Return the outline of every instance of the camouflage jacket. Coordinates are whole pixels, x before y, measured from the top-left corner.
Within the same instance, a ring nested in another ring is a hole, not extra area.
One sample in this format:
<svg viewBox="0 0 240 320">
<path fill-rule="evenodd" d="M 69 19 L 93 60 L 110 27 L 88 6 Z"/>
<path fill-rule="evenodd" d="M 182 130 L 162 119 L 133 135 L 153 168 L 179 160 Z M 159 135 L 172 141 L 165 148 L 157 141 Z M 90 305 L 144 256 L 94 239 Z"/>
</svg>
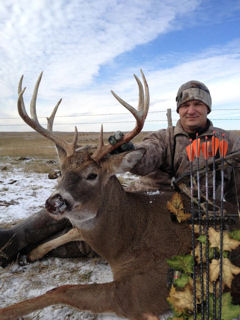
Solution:
<svg viewBox="0 0 240 320">
<path fill-rule="evenodd" d="M 141 189 L 147 189 L 152 190 L 156 189 L 165 190 L 170 188 L 171 184 L 171 180 L 174 176 L 177 179 L 189 173 L 190 167 L 190 163 L 187 157 L 186 148 L 190 141 L 189 142 L 190 137 L 183 129 L 179 120 L 175 127 L 160 130 L 149 135 L 141 143 L 136 146 L 136 148 L 144 148 L 146 151 L 142 159 L 136 165 L 132 172 L 138 175 L 143 176 L 140 180 L 144 187 Z M 221 141 L 223 132 L 225 134 L 225 138 L 228 142 L 228 149 L 227 154 L 235 151 L 240 150 L 240 137 L 233 133 L 213 126 L 212 122 L 208 119 L 209 126 L 207 130 L 199 135 L 202 143 L 207 135 L 210 140 L 215 130 L 217 136 Z M 240 169 L 229 166 L 224 169 L 225 185 L 225 197 L 229 194 L 233 195 L 235 183 L 239 189 L 238 193 L 240 197 Z M 199 159 L 200 168 L 205 166 L 205 160 L 201 152 L 200 161 Z M 220 171 L 217 171 L 217 178 L 218 192 L 220 192 Z M 239 157 L 234 164 L 235 167 L 240 166 Z M 197 169 L 197 161 L 194 160 L 193 165 L 193 169 Z M 204 174 L 201 183 L 202 187 L 204 184 Z M 218 151 L 216 158 L 220 157 L 219 152 Z M 208 178 L 211 185 L 211 177 Z M 189 175 L 187 175 L 188 183 L 189 181 Z"/>
</svg>

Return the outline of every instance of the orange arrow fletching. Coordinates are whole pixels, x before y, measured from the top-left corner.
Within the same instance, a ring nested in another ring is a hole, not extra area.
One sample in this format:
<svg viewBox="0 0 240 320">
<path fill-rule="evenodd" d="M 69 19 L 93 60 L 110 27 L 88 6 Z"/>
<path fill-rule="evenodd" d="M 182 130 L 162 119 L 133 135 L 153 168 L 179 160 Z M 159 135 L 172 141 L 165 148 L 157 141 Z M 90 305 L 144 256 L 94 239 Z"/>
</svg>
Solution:
<svg viewBox="0 0 240 320">
<path fill-rule="evenodd" d="M 191 144 L 187 146 L 186 149 L 187 155 L 190 162 L 192 162 L 194 159 L 194 152 Z"/>
<path fill-rule="evenodd" d="M 194 149 L 194 154 L 196 157 L 197 158 L 201 157 L 200 156 L 201 147 L 200 144 L 200 138 L 196 138 L 198 139 L 193 140 L 192 145 L 193 151 Z"/>
<path fill-rule="evenodd" d="M 221 140 L 219 146 L 220 153 L 222 157 L 226 157 L 225 156 L 227 152 L 228 146 L 228 142 L 225 140 Z"/>
<path fill-rule="evenodd" d="M 207 160 L 209 157 L 209 150 L 210 142 L 208 141 L 204 142 L 202 144 L 202 152 L 205 160 Z"/>
<path fill-rule="evenodd" d="M 215 156 L 219 147 L 220 140 L 216 137 L 214 135 L 212 138 L 211 150 L 212 148 L 212 156 Z"/>
</svg>

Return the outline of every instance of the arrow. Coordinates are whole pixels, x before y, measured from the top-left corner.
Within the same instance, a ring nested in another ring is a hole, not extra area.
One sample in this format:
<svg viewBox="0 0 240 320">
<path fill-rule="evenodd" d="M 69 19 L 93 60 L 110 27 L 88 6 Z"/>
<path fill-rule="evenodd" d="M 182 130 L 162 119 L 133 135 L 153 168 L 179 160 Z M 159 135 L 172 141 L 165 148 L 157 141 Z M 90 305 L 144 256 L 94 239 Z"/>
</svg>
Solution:
<svg viewBox="0 0 240 320">
<path fill-rule="evenodd" d="M 220 142 L 219 147 L 220 153 L 222 158 L 224 158 L 226 155 L 228 147 L 228 143 L 225 139 L 224 141 L 224 133 L 223 136 L 222 134 L 223 138 Z"/>
<path fill-rule="evenodd" d="M 218 150 L 220 141 L 219 140 L 215 135 L 215 131 L 214 130 L 213 135 L 211 141 L 212 157 L 216 156 L 217 150 Z"/>
<path fill-rule="evenodd" d="M 194 159 L 194 151 L 192 145 L 192 139 L 188 140 L 190 141 L 190 143 L 186 148 L 187 155 L 190 162 L 192 162 Z"/>
<path fill-rule="evenodd" d="M 196 138 L 193 142 L 192 145 L 194 152 L 194 153 L 197 159 L 198 158 L 200 157 L 201 147 L 200 142 L 200 138 Z M 195 135 L 198 136 L 198 135 L 199 134 Z"/>
<path fill-rule="evenodd" d="M 209 138 L 206 136 L 205 138 L 205 142 L 202 143 L 202 152 L 205 160 L 208 160 L 209 156 L 209 152 L 210 142 L 206 140 Z"/>
</svg>

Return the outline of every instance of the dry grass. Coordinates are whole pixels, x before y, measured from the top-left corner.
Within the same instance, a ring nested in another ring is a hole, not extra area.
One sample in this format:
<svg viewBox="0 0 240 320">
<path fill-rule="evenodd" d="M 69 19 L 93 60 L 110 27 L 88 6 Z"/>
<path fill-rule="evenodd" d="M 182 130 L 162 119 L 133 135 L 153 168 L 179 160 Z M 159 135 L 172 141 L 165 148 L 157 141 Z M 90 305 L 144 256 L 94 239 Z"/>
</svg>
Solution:
<svg viewBox="0 0 240 320">
<path fill-rule="evenodd" d="M 39 134 L 34 132 L 2 132 L 0 135 L 0 156 L 21 157 L 32 157 L 48 159 L 56 159 L 57 157 L 55 147 L 53 143 Z M 90 144 L 91 145 L 96 145 L 98 141 L 99 133 L 91 132 L 85 133 L 79 133 L 79 144 L 82 145 Z M 73 133 L 67 133 L 59 132 L 58 135 L 63 137 L 69 141 L 73 138 Z M 144 132 L 139 134 L 139 136 L 134 139 L 135 142 L 139 141 L 149 132 Z M 108 132 L 104 134 L 104 140 L 107 141 L 107 139 L 112 133 Z"/>
<path fill-rule="evenodd" d="M 55 145 L 50 141 L 39 134 L 34 132 L 2 132 L 0 135 L 0 156 L 19 157 L 32 157 L 40 159 L 57 159 L 57 153 L 56 155 Z M 90 144 L 91 145 L 96 145 L 98 141 L 99 136 L 99 132 L 83 132 L 79 134 L 79 144 L 82 145 Z M 71 142 L 74 133 L 62 132 L 59 132 L 56 134 Z M 141 132 L 137 137 L 133 139 L 133 142 L 138 142 L 142 140 L 149 132 Z M 104 137 L 105 143 L 112 133 L 110 132 L 104 133 Z M 240 135 L 240 131 L 234 130 L 236 134 Z"/>
<path fill-rule="evenodd" d="M 43 137 L 39 134 L 35 132 L 4 132 L 0 134 L 0 171 L 12 171 L 13 167 L 22 169 L 26 172 L 43 173 L 50 173 L 59 169 L 56 149 L 54 143 Z M 95 145 L 98 143 L 99 133 L 91 132 L 83 133 L 79 133 L 79 145 Z M 57 135 L 64 137 L 67 141 L 71 141 L 73 137 L 73 133 L 68 133 L 58 132 Z M 138 137 L 135 138 L 135 142 L 142 141 L 143 136 L 149 133 L 140 133 Z M 109 132 L 104 133 L 104 139 L 106 143 L 111 133 Z"/>
<path fill-rule="evenodd" d="M 54 160 L 53 161 L 55 162 L 50 162 L 44 159 L 33 159 L 30 161 L 28 161 L 24 163 L 24 172 L 28 172 L 43 173 L 50 173 L 56 170 L 59 170 L 58 162 Z"/>
<path fill-rule="evenodd" d="M 0 134 L 0 156 L 21 157 L 28 157 L 49 158 L 55 158 L 56 156 L 55 146 L 49 141 L 41 136 L 37 133 L 27 132 L 15 133 L 11 132 L 11 133 L 6 132 Z"/>
<path fill-rule="evenodd" d="M 232 130 L 232 132 L 240 136 L 240 130 Z"/>
<path fill-rule="evenodd" d="M 48 160 L 44 158 L 31 158 L 33 157 L 27 158 L 23 157 L 23 158 L 16 156 L 2 156 L 4 157 L 0 157 L 0 172 L 12 172 L 14 168 L 15 169 L 20 169 L 27 173 L 51 173 L 55 171 L 59 170 L 58 161 L 54 160 Z M 3 191 L 3 187 L 1 190 Z"/>
</svg>

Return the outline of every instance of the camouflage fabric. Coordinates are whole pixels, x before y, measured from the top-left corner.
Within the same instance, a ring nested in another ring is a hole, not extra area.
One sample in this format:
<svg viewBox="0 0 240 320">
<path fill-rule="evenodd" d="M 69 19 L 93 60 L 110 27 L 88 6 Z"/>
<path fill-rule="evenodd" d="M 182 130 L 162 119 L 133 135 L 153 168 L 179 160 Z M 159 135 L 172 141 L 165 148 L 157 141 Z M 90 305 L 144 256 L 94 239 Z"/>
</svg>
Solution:
<svg viewBox="0 0 240 320">
<path fill-rule="evenodd" d="M 198 100 L 202 102 L 207 105 L 209 114 L 211 111 L 212 101 L 209 89 L 206 86 L 206 85 L 201 82 L 195 80 L 191 80 L 183 84 L 179 89 L 177 93 L 176 101 L 177 103 L 177 109 L 176 111 L 178 112 L 180 106 L 184 103 L 193 100 Z"/>
<path fill-rule="evenodd" d="M 151 134 L 143 140 L 143 142 L 135 146 L 137 148 L 144 148 L 146 152 L 142 159 L 138 163 L 132 171 L 132 173 L 143 176 L 140 180 L 139 184 L 139 189 L 156 190 L 165 190 L 171 188 L 171 181 L 172 177 L 178 178 L 189 172 L 190 164 L 187 158 L 186 150 L 190 137 L 183 129 L 179 120 L 177 123 L 176 127 L 160 130 Z M 225 138 L 228 142 L 228 154 L 234 151 L 240 150 L 240 137 L 229 131 L 225 131 L 219 128 L 213 127 L 212 121 L 209 121 L 209 126 L 207 130 L 199 135 L 202 143 L 207 135 L 210 140 L 215 130 L 217 138 L 221 139 L 223 133 L 225 134 Z M 224 170 L 225 178 L 225 197 L 230 198 L 234 193 L 233 167 L 229 167 Z M 235 169 L 236 182 L 238 189 L 238 193 L 240 196 L 240 168 Z M 220 170 L 217 173 L 217 180 L 218 186 L 217 195 L 220 191 Z M 205 161 L 201 153 L 200 162 L 200 167 L 205 167 Z M 205 184 L 205 178 L 203 175 L 201 186 Z M 232 162 L 236 166 L 240 166 L 240 162 Z M 196 169 L 196 161 L 194 161 L 193 168 Z M 209 183 L 211 184 L 211 171 L 210 171 Z M 219 153 L 217 153 L 216 158 L 220 158 Z M 189 184 L 189 175 L 187 178 Z M 240 161 L 240 156 L 237 160 Z"/>
</svg>

